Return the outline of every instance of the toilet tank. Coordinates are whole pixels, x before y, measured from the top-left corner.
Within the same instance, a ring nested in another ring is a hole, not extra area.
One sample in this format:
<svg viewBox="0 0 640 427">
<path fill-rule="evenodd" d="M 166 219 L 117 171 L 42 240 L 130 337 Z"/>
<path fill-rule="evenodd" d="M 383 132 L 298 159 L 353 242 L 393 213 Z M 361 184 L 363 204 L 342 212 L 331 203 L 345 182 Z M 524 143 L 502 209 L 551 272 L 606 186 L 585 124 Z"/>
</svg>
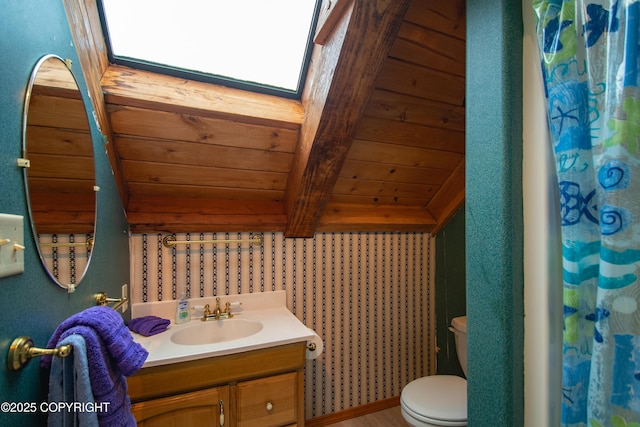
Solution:
<svg viewBox="0 0 640 427">
<path fill-rule="evenodd" d="M 467 374 L 467 316 L 460 316 L 452 319 L 452 328 L 449 329 L 455 334 L 456 350 L 459 362 L 466 377 Z"/>
</svg>

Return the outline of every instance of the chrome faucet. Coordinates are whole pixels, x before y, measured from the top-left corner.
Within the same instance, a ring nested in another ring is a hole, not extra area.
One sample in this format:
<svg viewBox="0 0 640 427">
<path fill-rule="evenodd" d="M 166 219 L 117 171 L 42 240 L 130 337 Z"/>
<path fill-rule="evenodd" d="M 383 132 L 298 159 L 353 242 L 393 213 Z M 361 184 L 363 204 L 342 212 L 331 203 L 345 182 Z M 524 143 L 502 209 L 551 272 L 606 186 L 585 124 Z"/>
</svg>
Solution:
<svg viewBox="0 0 640 427">
<path fill-rule="evenodd" d="M 216 303 L 215 307 L 212 311 L 209 303 L 204 306 L 203 318 L 202 316 L 201 321 L 206 321 L 212 319 L 218 320 L 225 319 L 233 317 L 233 314 L 231 312 L 231 304 L 228 302 L 226 302 L 224 311 L 220 308 L 220 297 L 216 297 Z"/>
</svg>

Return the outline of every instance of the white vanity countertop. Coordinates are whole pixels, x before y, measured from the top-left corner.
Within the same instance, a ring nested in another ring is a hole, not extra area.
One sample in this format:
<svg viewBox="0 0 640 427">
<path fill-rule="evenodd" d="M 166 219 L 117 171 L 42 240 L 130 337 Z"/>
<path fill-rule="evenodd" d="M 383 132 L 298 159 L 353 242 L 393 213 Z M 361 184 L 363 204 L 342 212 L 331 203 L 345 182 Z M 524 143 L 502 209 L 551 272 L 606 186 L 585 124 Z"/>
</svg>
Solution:
<svg viewBox="0 0 640 427">
<path fill-rule="evenodd" d="M 221 296 L 221 305 L 223 309 L 226 302 L 241 302 L 242 306 L 231 308 L 234 316 L 231 320 L 240 319 L 262 323 L 263 327 L 259 332 L 246 337 L 218 343 L 191 345 L 176 344 L 170 339 L 173 333 L 193 326 L 196 324 L 224 322 L 229 320 L 215 320 L 201 321 L 202 307 L 207 303 L 215 307 L 215 298 L 190 299 L 192 318 L 188 323 L 176 325 L 174 320 L 177 301 L 134 304 L 132 308 L 132 318 L 153 315 L 168 319 L 172 322 L 167 331 L 148 337 L 132 332 L 134 340 L 146 348 L 149 354 L 143 368 L 224 355 L 311 340 L 314 336 L 314 331 L 308 328 L 286 308 L 286 291 L 274 291 L 249 294 Z"/>
</svg>

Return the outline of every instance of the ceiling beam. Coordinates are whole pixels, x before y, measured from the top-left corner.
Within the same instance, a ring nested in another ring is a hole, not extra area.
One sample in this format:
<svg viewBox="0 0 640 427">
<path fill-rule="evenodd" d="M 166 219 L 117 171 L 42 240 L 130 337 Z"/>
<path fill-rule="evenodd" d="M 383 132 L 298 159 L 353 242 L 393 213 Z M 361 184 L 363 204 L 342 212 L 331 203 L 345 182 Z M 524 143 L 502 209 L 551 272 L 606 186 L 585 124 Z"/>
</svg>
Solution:
<svg viewBox="0 0 640 427">
<path fill-rule="evenodd" d="M 329 197 L 348 152 L 356 130 L 356 126 L 374 89 L 377 75 L 388 54 L 409 4 L 409 0 L 353 0 L 340 19 L 336 20 L 332 33 L 324 38 L 322 46 L 316 45 L 316 49 L 321 49 L 315 60 L 307 83 L 310 87 L 300 139 L 294 159 L 285 194 L 285 205 L 287 216 L 286 237 L 310 237 L 314 234 Z"/>
</svg>

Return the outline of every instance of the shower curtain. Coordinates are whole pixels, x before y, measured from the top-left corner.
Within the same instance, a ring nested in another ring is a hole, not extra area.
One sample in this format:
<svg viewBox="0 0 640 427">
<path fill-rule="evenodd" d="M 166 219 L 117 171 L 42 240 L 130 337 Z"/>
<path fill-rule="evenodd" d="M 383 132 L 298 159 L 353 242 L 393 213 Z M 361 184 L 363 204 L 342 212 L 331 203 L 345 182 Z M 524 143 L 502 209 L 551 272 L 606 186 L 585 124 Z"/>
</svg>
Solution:
<svg viewBox="0 0 640 427">
<path fill-rule="evenodd" d="M 532 4 L 536 14 L 536 28 L 541 56 L 549 125 L 555 158 L 561 209 L 564 300 L 562 426 L 587 426 L 640 427 L 640 282 L 638 278 L 640 263 L 640 96 L 639 80 L 640 39 L 640 1 L 534 0 Z"/>
</svg>

